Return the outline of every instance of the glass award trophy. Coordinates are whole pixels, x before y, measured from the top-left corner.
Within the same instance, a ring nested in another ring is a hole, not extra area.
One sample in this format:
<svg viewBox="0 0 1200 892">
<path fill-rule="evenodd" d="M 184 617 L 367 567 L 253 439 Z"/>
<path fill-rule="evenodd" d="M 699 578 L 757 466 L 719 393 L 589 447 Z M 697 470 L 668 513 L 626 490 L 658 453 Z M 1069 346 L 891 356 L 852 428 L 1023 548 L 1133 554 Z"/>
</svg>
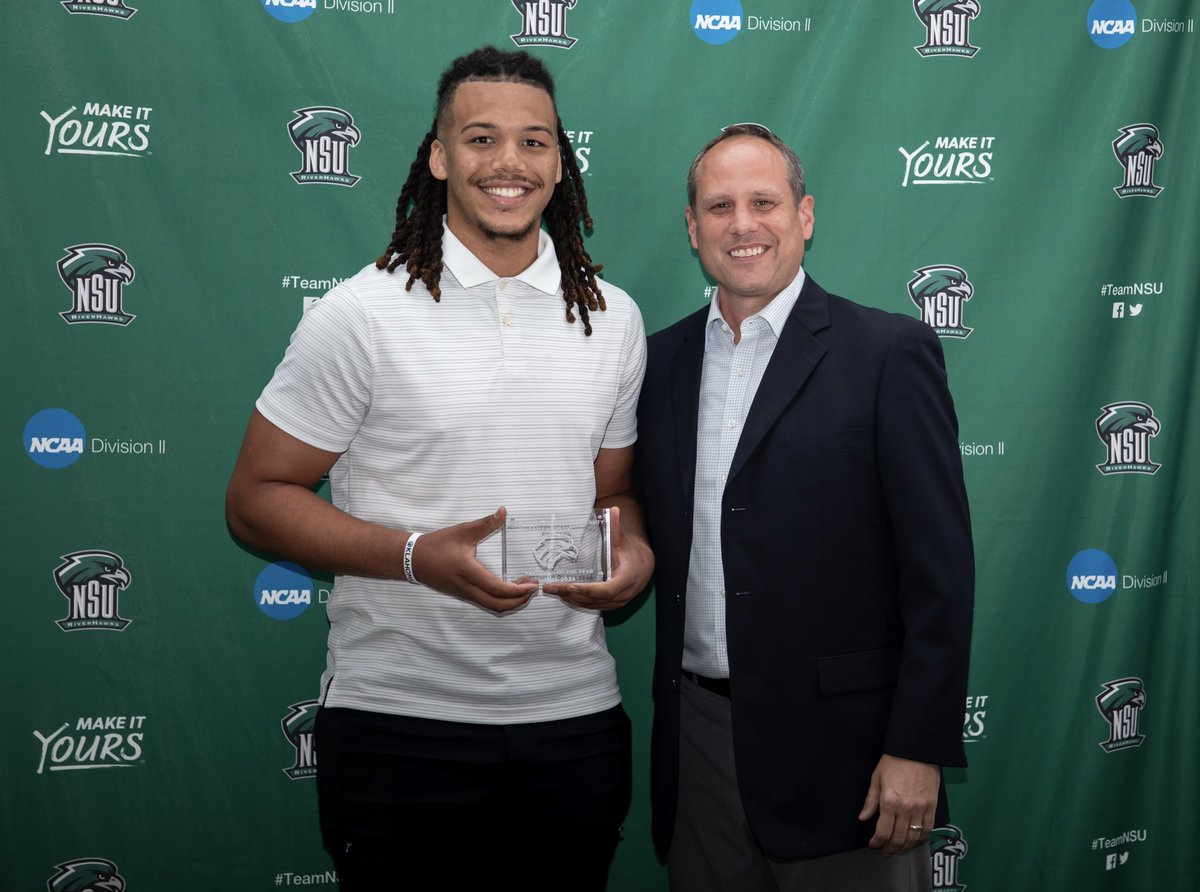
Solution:
<svg viewBox="0 0 1200 892">
<path fill-rule="evenodd" d="M 542 584 L 553 582 L 572 583 L 607 581 L 611 572 L 611 537 L 609 508 L 575 512 L 550 511 L 509 513 L 502 528 L 502 580 L 511 581 L 525 577 L 535 578 Z"/>
</svg>

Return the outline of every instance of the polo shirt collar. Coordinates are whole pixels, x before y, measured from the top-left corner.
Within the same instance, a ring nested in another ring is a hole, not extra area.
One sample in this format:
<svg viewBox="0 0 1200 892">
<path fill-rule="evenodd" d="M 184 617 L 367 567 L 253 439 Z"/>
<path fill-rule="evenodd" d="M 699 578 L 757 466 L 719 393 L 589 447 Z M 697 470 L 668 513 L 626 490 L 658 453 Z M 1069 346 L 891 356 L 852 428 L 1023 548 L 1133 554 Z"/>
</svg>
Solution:
<svg viewBox="0 0 1200 892">
<path fill-rule="evenodd" d="M 491 270 L 470 251 L 452 232 L 443 217 L 442 259 L 444 265 L 464 288 L 470 288 L 496 281 L 502 278 Z M 561 274 L 553 241 L 547 233 L 539 228 L 538 233 L 538 252 L 535 261 L 526 269 L 512 277 L 537 290 L 550 295 L 556 294 L 560 286 Z"/>
</svg>

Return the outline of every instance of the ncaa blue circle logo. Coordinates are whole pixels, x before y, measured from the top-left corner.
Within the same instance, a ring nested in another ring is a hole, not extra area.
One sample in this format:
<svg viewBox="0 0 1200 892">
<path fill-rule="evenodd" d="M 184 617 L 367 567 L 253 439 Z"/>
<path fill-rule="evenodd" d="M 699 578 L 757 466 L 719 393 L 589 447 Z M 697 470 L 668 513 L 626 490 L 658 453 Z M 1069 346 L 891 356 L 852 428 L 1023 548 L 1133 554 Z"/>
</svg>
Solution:
<svg viewBox="0 0 1200 892">
<path fill-rule="evenodd" d="M 264 614 L 276 620 L 289 620 L 301 615 L 313 602 L 313 583 L 304 568 L 292 562 L 276 562 L 261 571 L 256 580 L 254 594 L 255 603 Z"/>
<path fill-rule="evenodd" d="M 83 455 L 86 436 L 83 424 L 73 413 L 61 408 L 48 408 L 35 413 L 26 423 L 23 434 L 24 447 L 29 457 L 42 467 L 57 469 L 71 465 Z"/>
<path fill-rule="evenodd" d="M 1067 569 L 1066 580 L 1071 595 L 1082 602 L 1092 604 L 1101 602 L 1107 599 L 1115 592 L 1118 572 L 1114 560 L 1106 553 L 1097 549 L 1086 549 L 1077 553 L 1070 562 Z"/>
<path fill-rule="evenodd" d="M 742 6 L 740 0 L 694 0 L 689 11 L 690 19 L 695 34 L 704 42 L 714 45 L 726 44 L 739 34 L 742 23 Z"/>
<path fill-rule="evenodd" d="M 309 17 L 317 9 L 317 0 L 261 0 L 262 4 L 268 13 L 278 20 L 290 23 L 301 21 Z"/>
<path fill-rule="evenodd" d="M 1096 45 L 1106 49 L 1120 47 L 1129 41 L 1136 32 L 1136 12 L 1130 0 L 1095 0 L 1089 9 L 1087 17 L 1088 34 Z"/>
</svg>

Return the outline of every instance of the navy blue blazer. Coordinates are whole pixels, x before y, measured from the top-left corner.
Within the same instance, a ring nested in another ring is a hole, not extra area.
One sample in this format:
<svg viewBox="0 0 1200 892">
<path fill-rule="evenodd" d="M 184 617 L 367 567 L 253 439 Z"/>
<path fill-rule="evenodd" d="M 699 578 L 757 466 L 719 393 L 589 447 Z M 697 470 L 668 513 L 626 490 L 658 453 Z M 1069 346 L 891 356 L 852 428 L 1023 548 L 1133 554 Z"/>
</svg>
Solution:
<svg viewBox="0 0 1200 892">
<path fill-rule="evenodd" d="M 750 825 L 768 856 L 783 861 L 865 847 L 876 821 L 857 821 L 876 764 L 883 753 L 946 766 L 966 765 L 962 737 L 973 601 L 973 551 L 955 415 L 938 337 L 917 319 L 864 307 L 826 292 L 808 276 L 786 323 L 748 414 L 723 493 L 721 530 L 735 756 L 741 793 Z M 664 853 L 671 839 L 678 791 L 679 691 L 696 460 L 696 432 L 707 307 L 649 338 L 648 367 L 640 399 L 636 475 L 656 559 L 656 647 L 652 757 L 653 824 L 656 847 Z M 937 815 L 939 826 L 948 820 L 943 784 Z"/>
</svg>

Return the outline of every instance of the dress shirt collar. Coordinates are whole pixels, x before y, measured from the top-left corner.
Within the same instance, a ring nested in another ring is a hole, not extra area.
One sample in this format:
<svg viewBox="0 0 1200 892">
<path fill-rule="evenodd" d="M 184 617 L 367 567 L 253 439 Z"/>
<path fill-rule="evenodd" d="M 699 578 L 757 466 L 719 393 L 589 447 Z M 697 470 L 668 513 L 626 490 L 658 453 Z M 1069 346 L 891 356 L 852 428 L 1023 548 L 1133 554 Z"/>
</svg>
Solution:
<svg viewBox="0 0 1200 892">
<path fill-rule="evenodd" d="M 443 237 L 442 248 L 444 265 L 465 289 L 496 281 L 503 278 L 492 271 L 469 250 L 452 232 L 443 216 Z M 537 290 L 550 295 L 555 295 L 560 286 L 561 274 L 553 243 L 549 235 L 539 228 L 538 233 L 538 254 L 533 263 L 520 273 L 512 277 Z"/>
<path fill-rule="evenodd" d="M 806 275 L 802 266 L 793 281 L 769 302 L 762 310 L 748 318 L 761 317 L 770 328 L 776 339 L 780 336 L 785 323 L 790 315 L 805 281 Z M 706 324 L 706 331 L 711 331 L 715 320 L 719 326 L 729 327 L 721 314 L 718 293 L 714 291 Z"/>
</svg>

